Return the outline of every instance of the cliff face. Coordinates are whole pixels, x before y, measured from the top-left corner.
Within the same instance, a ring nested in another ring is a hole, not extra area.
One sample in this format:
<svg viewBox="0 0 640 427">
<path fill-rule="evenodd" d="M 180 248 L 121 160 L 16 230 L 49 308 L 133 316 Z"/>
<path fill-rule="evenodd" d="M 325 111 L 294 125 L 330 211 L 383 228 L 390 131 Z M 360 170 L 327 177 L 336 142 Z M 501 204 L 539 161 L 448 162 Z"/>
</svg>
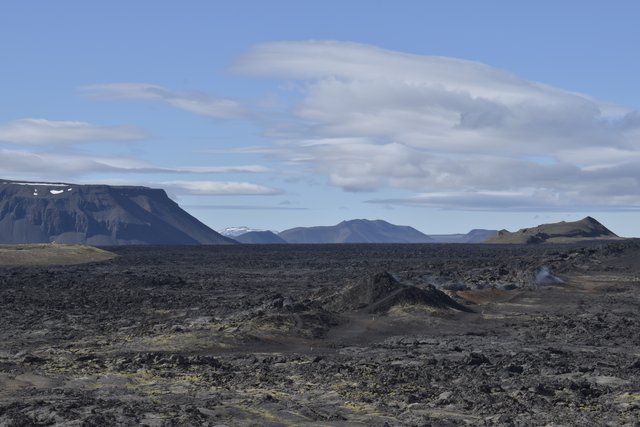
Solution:
<svg viewBox="0 0 640 427">
<path fill-rule="evenodd" d="M 61 183 L 42 183 L 7 181 L 0 181 L 0 243 L 7 244 L 40 243 L 54 242 L 61 243 L 79 243 L 93 245 L 159 244 L 227 244 L 236 242 L 215 232 L 182 209 L 166 195 L 165 190 L 131 186 L 81 185 Z"/>
</svg>

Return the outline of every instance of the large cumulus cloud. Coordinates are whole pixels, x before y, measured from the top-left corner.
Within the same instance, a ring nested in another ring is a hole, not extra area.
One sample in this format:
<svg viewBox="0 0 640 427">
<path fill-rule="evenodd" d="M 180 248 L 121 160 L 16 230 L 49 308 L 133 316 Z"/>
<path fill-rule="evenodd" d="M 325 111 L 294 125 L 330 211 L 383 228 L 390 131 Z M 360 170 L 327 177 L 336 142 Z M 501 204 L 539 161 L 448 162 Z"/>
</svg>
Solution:
<svg viewBox="0 0 640 427">
<path fill-rule="evenodd" d="M 640 112 L 529 80 L 481 63 L 451 58 L 411 55 L 353 43 L 310 41 L 269 43 L 256 46 L 234 63 L 232 70 L 252 77 L 263 77 L 292 82 L 300 95 L 287 118 L 265 124 L 265 134 L 273 138 L 274 146 L 264 152 L 326 176 L 330 184 L 352 191 L 371 191 L 386 187 L 411 190 L 414 196 L 371 201 L 457 208 L 570 209 L 584 207 L 626 209 L 640 204 Z"/>
</svg>

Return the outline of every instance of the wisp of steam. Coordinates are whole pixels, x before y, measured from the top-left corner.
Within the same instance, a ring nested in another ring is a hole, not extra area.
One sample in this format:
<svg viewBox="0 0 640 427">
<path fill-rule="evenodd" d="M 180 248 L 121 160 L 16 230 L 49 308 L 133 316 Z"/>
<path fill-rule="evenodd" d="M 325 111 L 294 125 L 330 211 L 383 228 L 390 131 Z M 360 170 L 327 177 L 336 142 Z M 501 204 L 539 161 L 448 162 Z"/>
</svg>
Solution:
<svg viewBox="0 0 640 427">
<path fill-rule="evenodd" d="M 548 267 L 542 266 L 535 274 L 534 281 L 536 285 L 546 285 L 551 284 L 564 283 L 563 280 L 553 274 Z"/>
</svg>

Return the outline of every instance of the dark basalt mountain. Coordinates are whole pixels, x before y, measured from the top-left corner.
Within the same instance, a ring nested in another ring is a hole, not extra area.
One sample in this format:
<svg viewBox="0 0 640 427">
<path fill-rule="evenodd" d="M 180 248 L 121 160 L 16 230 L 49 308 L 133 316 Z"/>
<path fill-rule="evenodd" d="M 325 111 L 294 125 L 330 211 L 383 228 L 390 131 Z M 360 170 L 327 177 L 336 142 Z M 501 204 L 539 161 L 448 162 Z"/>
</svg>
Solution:
<svg viewBox="0 0 640 427">
<path fill-rule="evenodd" d="M 61 183 L 16 182 L 4 180 L 0 182 L 0 244 L 48 243 L 75 243 L 104 246 L 130 244 L 231 244 L 236 242 L 215 232 L 182 209 L 168 197 L 164 190 L 135 186 L 81 185 Z"/>
<path fill-rule="evenodd" d="M 567 222 L 563 221 L 558 223 L 544 224 L 531 228 L 520 229 L 516 232 L 510 232 L 506 230 L 501 230 L 494 236 L 488 239 L 485 243 L 508 244 L 528 244 L 551 243 L 569 243 L 587 240 L 615 240 L 620 238 L 592 217 L 585 217 L 584 219 L 573 222 Z"/>
<path fill-rule="evenodd" d="M 252 231 L 236 236 L 234 239 L 239 242 L 245 244 L 286 244 L 287 242 L 283 239 L 274 233 L 270 231 Z"/>
<path fill-rule="evenodd" d="M 465 234 L 454 234 L 434 235 L 430 234 L 429 237 L 433 239 L 435 243 L 479 243 L 483 242 L 497 234 L 498 230 L 474 229 L 469 232 Z"/>
<path fill-rule="evenodd" d="M 288 243 L 307 244 L 350 243 L 430 243 L 434 241 L 426 235 L 411 227 L 394 225 L 382 220 L 369 220 L 360 219 L 356 220 L 344 221 L 334 226 L 300 227 L 283 231 L 278 235 Z"/>
</svg>

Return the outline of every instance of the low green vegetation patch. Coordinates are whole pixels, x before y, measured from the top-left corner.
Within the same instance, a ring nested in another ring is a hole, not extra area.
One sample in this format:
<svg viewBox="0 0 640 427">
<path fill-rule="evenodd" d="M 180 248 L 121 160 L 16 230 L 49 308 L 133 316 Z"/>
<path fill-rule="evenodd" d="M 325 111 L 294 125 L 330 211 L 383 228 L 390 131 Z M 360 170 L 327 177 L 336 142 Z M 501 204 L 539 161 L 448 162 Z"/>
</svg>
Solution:
<svg viewBox="0 0 640 427">
<path fill-rule="evenodd" d="M 28 244 L 26 245 L 0 245 L 0 266 L 31 265 L 66 265 L 105 261 L 113 259 L 116 255 L 108 251 L 85 245 L 40 244 Z"/>
</svg>

